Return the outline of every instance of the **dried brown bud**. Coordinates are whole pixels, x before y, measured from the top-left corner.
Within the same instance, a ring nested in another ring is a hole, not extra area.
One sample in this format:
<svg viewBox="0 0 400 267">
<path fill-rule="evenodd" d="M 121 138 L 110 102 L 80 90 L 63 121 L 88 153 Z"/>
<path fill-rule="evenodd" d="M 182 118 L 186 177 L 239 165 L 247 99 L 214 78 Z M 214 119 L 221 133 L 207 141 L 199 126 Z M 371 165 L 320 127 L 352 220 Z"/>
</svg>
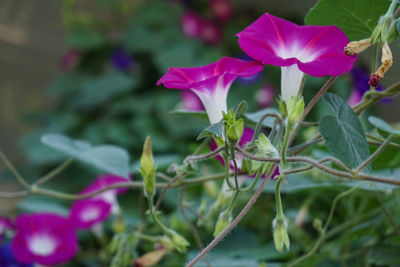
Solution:
<svg viewBox="0 0 400 267">
<path fill-rule="evenodd" d="M 371 38 L 367 38 L 359 41 L 356 41 L 348 43 L 346 47 L 344 48 L 344 52 L 346 55 L 353 56 L 362 52 L 372 45 L 370 44 Z"/>
<path fill-rule="evenodd" d="M 384 78 L 384 74 L 389 70 L 393 63 L 393 59 L 391 51 L 389 46 L 387 42 L 382 43 L 382 51 L 381 64 L 377 71 L 375 73 L 371 74 L 369 82 L 368 82 L 371 86 L 378 87 L 381 79 Z"/>
<path fill-rule="evenodd" d="M 380 76 L 374 73 L 372 75 L 371 73 L 370 80 L 369 79 L 368 84 L 376 88 L 379 86 L 379 83 L 381 79 L 381 77 L 378 77 Z"/>
</svg>

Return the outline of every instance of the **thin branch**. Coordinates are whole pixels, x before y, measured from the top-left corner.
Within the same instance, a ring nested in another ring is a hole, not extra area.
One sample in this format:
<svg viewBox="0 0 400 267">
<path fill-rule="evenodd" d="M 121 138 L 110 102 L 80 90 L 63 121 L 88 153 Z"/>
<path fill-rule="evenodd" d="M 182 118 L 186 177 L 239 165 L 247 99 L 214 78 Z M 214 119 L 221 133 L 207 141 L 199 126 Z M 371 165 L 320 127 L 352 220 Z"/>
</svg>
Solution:
<svg viewBox="0 0 400 267">
<path fill-rule="evenodd" d="M 157 201 L 153 209 L 153 212 L 156 213 L 168 189 L 172 184 L 182 178 L 181 176 L 176 176 L 175 178 L 171 179 L 163 189 L 160 195 L 157 200 Z"/>
<path fill-rule="evenodd" d="M 25 197 L 29 195 L 29 191 L 27 190 L 22 190 L 24 191 L 10 192 L 0 192 L 0 198 L 5 199 L 13 199 Z"/>
<path fill-rule="evenodd" d="M 373 154 L 372 154 L 363 162 L 356 168 L 355 173 L 358 173 L 370 163 L 379 155 L 388 144 L 391 140 L 392 136 L 391 133 L 386 140 L 375 150 Z"/>
<path fill-rule="evenodd" d="M 187 157 L 184 161 L 184 163 L 188 163 L 194 161 L 198 161 L 214 157 L 216 155 L 222 151 L 224 148 L 225 150 L 225 146 L 222 146 L 211 152 L 210 153 L 198 155 L 199 156 L 192 155 Z"/>
<path fill-rule="evenodd" d="M 396 185 L 400 185 L 400 180 L 391 179 L 387 179 L 382 177 L 363 174 L 356 174 L 340 171 L 326 166 L 311 158 L 305 157 L 288 157 L 285 159 L 289 162 L 297 162 L 308 163 L 327 173 L 337 176 L 350 179 L 370 181 L 388 184 Z M 273 162 L 277 163 L 281 161 L 281 158 L 260 157 L 249 154 L 237 146 L 235 149 L 241 154 L 246 157 L 253 160 L 265 162 Z"/>
<path fill-rule="evenodd" d="M 47 174 L 38 179 L 33 185 L 34 186 L 38 186 L 47 182 L 58 175 L 60 173 L 64 170 L 72 163 L 74 159 L 73 160 L 72 158 L 67 160 L 56 168 Z"/>
<path fill-rule="evenodd" d="M 11 171 L 18 181 L 24 188 L 29 189 L 30 189 L 30 185 L 23 177 L 14 166 L 8 159 L 5 154 L 1 151 L 0 152 L 0 158 L 3 162 L 6 167 Z"/>
<path fill-rule="evenodd" d="M 251 198 L 246 205 L 239 214 L 224 231 L 221 232 L 207 247 L 203 250 L 192 260 L 185 266 L 188 267 L 192 267 L 223 239 L 228 233 L 232 231 L 245 215 L 254 204 L 261 193 L 262 193 L 263 189 L 267 183 L 271 176 L 275 171 L 278 165 L 274 164 L 271 169 L 269 173 L 262 183 Z"/>
<path fill-rule="evenodd" d="M 376 197 L 378 201 L 378 202 L 382 209 L 388 219 L 390 223 L 393 227 L 398 236 L 400 237 L 400 230 L 399 228 L 394 221 L 392 217 L 386 208 L 384 204 L 378 194 L 378 193 L 375 192 Z"/>
</svg>

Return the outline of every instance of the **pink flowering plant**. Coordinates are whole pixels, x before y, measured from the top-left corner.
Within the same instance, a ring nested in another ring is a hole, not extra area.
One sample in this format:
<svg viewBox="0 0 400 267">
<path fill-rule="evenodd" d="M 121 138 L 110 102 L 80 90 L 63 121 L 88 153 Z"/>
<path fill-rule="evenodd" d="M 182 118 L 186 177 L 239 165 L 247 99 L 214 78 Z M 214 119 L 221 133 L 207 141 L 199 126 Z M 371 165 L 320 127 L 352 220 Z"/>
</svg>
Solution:
<svg viewBox="0 0 400 267">
<path fill-rule="evenodd" d="M 345 1 L 319 0 L 307 15 L 303 26 L 266 12 L 234 35 L 242 59 L 224 56 L 200 66 L 171 66 L 157 78 L 158 90 L 178 89 L 181 97 L 176 113 L 189 118 L 189 128 L 203 120 L 208 125 L 193 138 L 190 154 L 163 167 L 156 146 L 162 144 L 155 136 L 130 136 L 142 145 L 141 156 L 132 161 L 130 151 L 115 145 L 96 145 L 60 134 L 48 133 L 41 137 L 41 143 L 69 157 L 62 164 L 36 180 L 28 179 L 16 169 L 4 153 L 0 151 L 0 159 L 21 185 L 21 191 L 0 191 L 0 198 L 28 198 L 37 195 L 68 202 L 66 213 L 41 210 L 0 218 L 0 236 L 5 248 L 11 248 L 7 259 L 20 266 L 69 264 L 75 267 L 86 254 L 81 248 L 88 239 L 95 252 L 88 257 L 96 258 L 103 266 L 265 266 L 271 263 L 280 266 L 394 266 L 399 263 L 400 217 L 392 211 L 398 209 L 400 178 L 400 131 L 398 127 L 370 114 L 370 110 L 383 99 L 393 98 L 400 93 L 400 82 L 386 83 L 385 77 L 393 63 L 391 45 L 398 37 L 400 29 L 400 5 L 397 0 Z M 205 18 L 186 7 L 181 18 L 181 32 L 194 41 L 200 38 L 207 46 L 221 41 L 223 29 L 221 25 L 235 19 L 233 6 L 229 0 L 211 0 L 208 7 L 213 18 Z M 62 187 L 48 185 L 72 165 L 89 167 L 101 174 L 74 192 L 64 192 Z M 112 62 L 117 68 L 129 73 L 134 63 L 123 48 L 114 51 Z M 374 51 L 370 73 L 356 66 L 368 48 Z M 345 93 L 346 99 L 329 91 L 339 82 L 348 83 L 352 80 L 353 90 Z M 72 50 L 61 62 L 65 68 L 73 68 L 83 51 Z M 251 239 L 248 232 L 240 229 L 240 223 L 272 230 Z M 253 81 L 265 76 L 264 69 L 271 79 L 280 83 L 266 82 L 255 92 L 245 89 Z M 232 104 L 229 97 L 240 85 L 246 97 Z M 329 200 L 329 209 L 313 213 L 312 206 Z M 226 245 L 235 233 L 236 226 L 240 241 L 233 246 Z M 180 217 L 172 216 L 168 211 L 178 206 Z M 189 199 L 183 194 L 193 189 L 197 192 Z M 334 189 L 321 198 L 320 194 L 328 187 Z M 298 205 L 284 210 L 286 201 Z M 257 238 L 265 245 L 254 246 Z M 343 213 L 337 211 L 338 204 L 343 205 Z M 255 103 L 255 107 L 248 106 L 249 99 Z M 344 205 L 342 198 L 352 199 Z M 319 91 L 311 89 L 317 83 Z M 290 192 L 301 192 L 294 196 Z"/>
</svg>

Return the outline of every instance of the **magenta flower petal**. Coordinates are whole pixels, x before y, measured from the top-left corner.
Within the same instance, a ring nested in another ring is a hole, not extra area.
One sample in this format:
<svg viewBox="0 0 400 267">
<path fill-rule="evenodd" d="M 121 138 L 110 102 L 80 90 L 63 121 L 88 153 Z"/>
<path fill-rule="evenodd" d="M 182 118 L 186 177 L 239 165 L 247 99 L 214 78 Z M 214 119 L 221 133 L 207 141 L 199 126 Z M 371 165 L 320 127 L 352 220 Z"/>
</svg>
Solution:
<svg viewBox="0 0 400 267">
<path fill-rule="evenodd" d="M 348 40 L 344 33 L 336 26 L 300 26 L 285 20 L 266 13 L 238 34 L 240 46 L 245 53 L 254 59 L 266 64 L 274 65 L 282 67 L 282 95 L 285 102 L 289 97 L 297 95 L 300 85 L 302 77 L 302 72 L 319 77 L 327 75 L 333 76 L 337 76 L 347 72 L 351 69 L 357 57 L 346 56 L 343 52 L 344 47 L 348 44 Z M 284 68 L 290 66 L 294 66 L 289 69 Z"/>
<path fill-rule="evenodd" d="M 186 91 L 186 90 L 181 93 L 181 102 L 184 109 L 191 111 L 200 111 L 204 110 L 204 107 L 199 98 L 191 91 Z"/>
<path fill-rule="evenodd" d="M 91 228 L 92 226 L 105 220 L 111 213 L 111 204 L 99 199 L 88 199 L 84 200 L 79 200 L 74 202 L 70 210 L 70 219 L 73 224 L 76 228 L 85 229 Z"/>
<path fill-rule="evenodd" d="M 39 213 L 35 214 L 21 214 L 16 220 L 16 234 L 12 242 L 12 250 L 17 260 L 23 263 L 29 263 L 33 261 L 42 265 L 53 265 L 68 261 L 74 257 L 78 250 L 78 244 L 75 229 L 69 220 L 59 215 L 47 213 Z"/>
<path fill-rule="evenodd" d="M 95 192 L 99 190 L 103 189 L 111 185 L 129 182 L 129 180 L 125 178 L 119 176 L 113 175 L 101 175 L 93 182 L 82 191 L 81 194 L 85 194 Z M 90 199 L 99 199 L 105 201 L 111 205 L 111 212 L 116 215 L 119 211 L 119 206 L 117 200 L 117 195 L 125 192 L 129 189 L 125 188 L 120 188 L 116 189 L 111 189 L 97 195 Z"/>
<path fill-rule="evenodd" d="M 217 61 L 208 65 L 200 67 L 188 68 L 169 68 L 168 72 L 157 82 L 157 85 L 164 84 L 165 87 L 170 88 L 187 90 L 191 90 L 199 97 L 207 112 L 209 119 L 212 124 L 219 122 L 222 118 L 222 111 L 227 112 L 226 98 L 230 87 L 234 80 L 240 76 L 251 76 L 262 70 L 262 64 L 255 62 L 250 62 L 228 57 L 224 57 Z"/>
</svg>

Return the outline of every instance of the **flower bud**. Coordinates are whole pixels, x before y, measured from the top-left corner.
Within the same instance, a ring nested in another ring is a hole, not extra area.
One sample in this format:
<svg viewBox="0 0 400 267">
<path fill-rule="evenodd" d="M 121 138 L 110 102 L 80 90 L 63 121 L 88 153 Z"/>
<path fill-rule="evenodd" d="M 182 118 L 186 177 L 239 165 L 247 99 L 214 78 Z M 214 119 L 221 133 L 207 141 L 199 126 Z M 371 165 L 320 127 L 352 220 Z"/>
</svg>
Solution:
<svg viewBox="0 0 400 267">
<path fill-rule="evenodd" d="M 292 96 L 287 104 L 288 122 L 290 125 L 294 125 L 298 121 L 302 114 L 304 110 L 304 100 L 302 96 L 300 99 Z"/>
<path fill-rule="evenodd" d="M 258 138 L 255 143 L 256 143 L 257 151 L 255 154 L 257 156 L 271 157 L 275 157 L 279 155 L 279 154 L 278 150 L 274 147 L 270 141 L 264 134 L 260 134 Z M 271 162 L 251 161 L 251 164 L 249 169 L 249 173 L 252 174 L 256 173 L 260 171 L 264 173 L 268 171 L 271 165 Z"/>
<path fill-rule="evenodd" d="M 224 121 L 224 125 L 227 137 L 229 141 L 232 145 L 236 145 L 236 144 L 240 139 L 243 133 L 244 127 L 244 123 L 243 119 L 236 120 L 235 114 L 233 110 L 231 109 L 228 113 L 224 114 L 223 115 Z"/>
<path fill-rule="evenodd" d="M 170 239 L 172 242 L 173 246 L 178 252 L 182 253 L 186 252 L 187 247 L 190 245 L 188 241 L 185 238 L 174 231 L 173 230 L 169 230 L 168 235 Z"/>
<path fill-rule="evenodd" d="M 371 46 L 371 38 L 367 38 L 359 41 L 355 41 L 348 43 L 344 49 L 344 53 L 349 56 L 354 56 L 362 52 Z"/>
<path fill-rule="evenodd" d="M 371 85 L 371 86 L 378 87 L 381 79 L 384 78 L 384 74 L 389 70 L 393 63 L 393 57 L 389 46 L 387 42 L 382 43 L 382 49 L 381 64 L 377 71 L 375 73 L 371 74 L 369 82 L 367 83 Z"/>
<path fill-rule="evenodd" d="M 371 36 L 371 44 L 376 44 L 386 42 L 392 42 L 395 38 L 397 36 L 396 21 L 393 17 L 392 14 L 386 14 L 380 18 L 378 24 L 375 28 Z"/>
<path fill-rule="evenodd" d="M 317 231 L 321 233 L 323 230 L 322 225 L 322 221 L 320 219 L 316 218 L 313 221 L 313 226 Z"/>
<path fill-rule="evenodd" d="M 282 252 L 284 247 L 284 245 L 288 251 L 290 247 L 290 243 L 287 231 L 287 221 L 285 217 L 278 217 L 278 216 L 274 219 L 273 224 L 273 235 L 275 247 L 278 252 Z"/>
<path fill-rule="evenodd" d="M 230 211 L 226 210 L 219 214 L 219 216 L 217 222 L 215 226 L 214 234 L 214 237 L 218 236 L 219 234 L 227 228 L 232 220 L 232 216 Z"/>
<path fill-rule="evenodd" d="M 143 177 L 144 181 L 144 192 L 146 196 L 151 198 L 154 196 L 155 192 L 155 170 L 153 157 L 152 152 L 151 141 L 150 137 L 147 137 L 145 143 L 144 142 L 143 152 L 140 161 L 141 166 L 140 167 L 140 172 Z"/>
</svg>

